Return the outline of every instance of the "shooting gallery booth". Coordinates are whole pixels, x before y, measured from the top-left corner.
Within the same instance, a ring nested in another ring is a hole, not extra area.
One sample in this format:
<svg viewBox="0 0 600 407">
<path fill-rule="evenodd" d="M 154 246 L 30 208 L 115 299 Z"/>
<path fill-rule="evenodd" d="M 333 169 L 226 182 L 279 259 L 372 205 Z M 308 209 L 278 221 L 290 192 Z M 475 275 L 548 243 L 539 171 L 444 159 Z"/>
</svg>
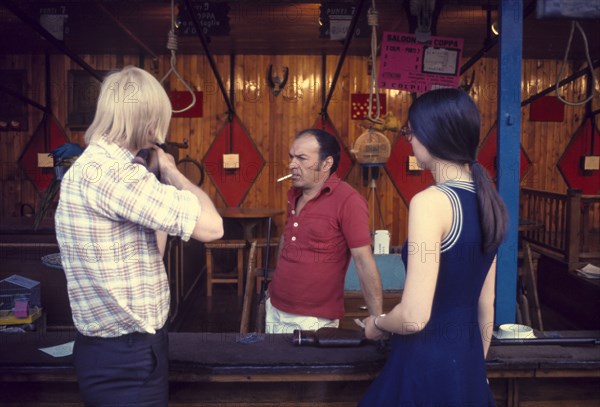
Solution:
<svg viewBox="0 0 600 407">
<path fill-rule="evenodd" d="M 494 334 L 487 362 L 488 376 L 497 406 L 591 406 L 600 403 L 600 224 L 600 132 L 597 120 L 600 104 L 600 5 L 595 0 L 572 10 L 566 1 L 420 1 L 416 0 L 267 1 L 128 0 L 119 2 L 4 0 L 0 2 L 0 265 L 0 404 L 8 406 L 81 406 L 70 345 L 76 333 L 54 223 L 62 179 L 86 147 L 83 136 L 93 120 L 101 81 L 109 72 L 131 65 L 145 69 L 161 82 L 174 108 L 164 149 L 173 156 L 178 169 L 209 196 L 224 221 L 224 238 L 208 243 L 168 237 L 163 261 L 171 295 L 169 318 L 170 405 L 356 405 L 382 367 L 389 351 L 387 344 L 366 342 L 354 347 L 296 346 L 288 335 L 264 334 L 263 298 L 277 266 L 278 246 L 287 219 L 290 147 L 298 130 L 317 127 L 334 135 L 342 149 L 336 174 L 366 198 L 376 260 L 383 283 L 384 313 L 401 300 L 406 271 L 399 255 L 408 232 L 408 208 L 413 196 L 433 183 L 431 172 L 421 168 L 400 129 L 408 123 L 408 110 L 418 95 L 435 88 L 461 88 L 470 95 L 482 115 L 478 159 L 495 183 L 509 210 L 508 236 L 498 251 Z M 341 329 L 361 333 L 354 319 L 368 316 L 353 262 L 346 277 Z M 531 333 L 507 339 L 498 326 L 513 323 L 533 329 Z"/>
</svg>

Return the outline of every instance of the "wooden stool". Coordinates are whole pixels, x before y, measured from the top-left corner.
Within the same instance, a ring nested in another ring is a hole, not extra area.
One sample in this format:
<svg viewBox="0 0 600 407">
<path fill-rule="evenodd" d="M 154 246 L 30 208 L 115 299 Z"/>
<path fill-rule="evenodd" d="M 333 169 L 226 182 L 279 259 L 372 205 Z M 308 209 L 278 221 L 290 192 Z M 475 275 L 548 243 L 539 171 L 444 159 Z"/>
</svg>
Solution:
<svg viewBox="0 0 600 407">
<path fill-rule="evenodd" d="M 219 241 L 210 242 L 205 244 L 206 254 L 207 280 L 207 296 L 212 296 L 212 292 L 213 284 L 222 283 L 236 283 L 238 296 L 243 296 L 243 273 L 244 254 L 247 244 L 245 240 L 217 240 Z M 237 254 L 236 274 L 227 273 L 219 271 L 215 272 L 213 269 L 213 250 L 235 250 Z"/>
</svg>

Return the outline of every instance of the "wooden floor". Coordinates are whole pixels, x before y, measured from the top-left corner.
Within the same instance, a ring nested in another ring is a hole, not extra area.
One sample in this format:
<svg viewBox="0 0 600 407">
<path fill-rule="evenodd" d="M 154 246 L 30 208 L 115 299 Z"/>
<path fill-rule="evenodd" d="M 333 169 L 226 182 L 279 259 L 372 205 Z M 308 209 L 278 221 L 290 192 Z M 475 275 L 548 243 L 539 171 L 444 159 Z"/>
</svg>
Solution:
<svg viewBox="0 0 600 407">
<path fill-rule="evenodd" d="M 205 287 L 197 287 L 194 293 L 190 295 L 186 305 L 183 308 L 180 315 L 171 323 L 169 330 L 173 332 L 239 332 L 243 297 L 238 297 L 236 286 L 231 284 L 225 284 L 221 285 L 216 285 L 213 289 L 213 297 L 207 297 Z"/>
</svg>

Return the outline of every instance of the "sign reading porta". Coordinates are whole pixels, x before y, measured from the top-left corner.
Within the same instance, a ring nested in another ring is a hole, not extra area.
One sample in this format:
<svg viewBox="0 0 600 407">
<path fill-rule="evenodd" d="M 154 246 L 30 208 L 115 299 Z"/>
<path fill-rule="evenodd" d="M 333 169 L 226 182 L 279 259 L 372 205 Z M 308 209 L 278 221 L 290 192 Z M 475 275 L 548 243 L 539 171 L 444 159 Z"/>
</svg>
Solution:
<svg viewBox="0 0 600 407">
<path fill-rule="evenodd" d="M 463 45 L 463 39 L 457 38 L 431 36 L 427 42 L 418 42 L 415 35 L 395 32 L 384 32 L 383 38 L 378 80 L 380 88 L 401 90 L 420 93 L 439 88 L 457 87 L 459 83 L 460 71 L 460 62 Z"/>
</svg>

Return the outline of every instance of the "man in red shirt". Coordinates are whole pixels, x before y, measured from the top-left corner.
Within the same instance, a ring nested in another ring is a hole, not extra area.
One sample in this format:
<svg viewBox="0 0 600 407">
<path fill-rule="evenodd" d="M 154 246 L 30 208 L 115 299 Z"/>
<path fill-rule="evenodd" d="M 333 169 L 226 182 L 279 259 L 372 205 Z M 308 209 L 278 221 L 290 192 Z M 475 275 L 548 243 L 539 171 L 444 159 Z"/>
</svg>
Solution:
<svg viewBox="0 0 600 407">
<path fill-rule="evenodd" d="M 382 284 L 372 252 L 368 210 L 366 200 L 354 189 L 335 174 L 340 159 L 340 148 L 334 136 L 320 129 L 307 129 L 298 133 L 289 151 L 293 187 L 288 191 L 287 216 L 276 270 L 269 288 L 269 298 L 266 303 L 266 333 L 291 333 L 294 329 L 315 330 L 325 326 L 337 327 L 344 314 L 344 282 L 351 255 L 354 260 L 364 298 L 371 315 L 379 315 L 382 311 Z"/>
</svg>

